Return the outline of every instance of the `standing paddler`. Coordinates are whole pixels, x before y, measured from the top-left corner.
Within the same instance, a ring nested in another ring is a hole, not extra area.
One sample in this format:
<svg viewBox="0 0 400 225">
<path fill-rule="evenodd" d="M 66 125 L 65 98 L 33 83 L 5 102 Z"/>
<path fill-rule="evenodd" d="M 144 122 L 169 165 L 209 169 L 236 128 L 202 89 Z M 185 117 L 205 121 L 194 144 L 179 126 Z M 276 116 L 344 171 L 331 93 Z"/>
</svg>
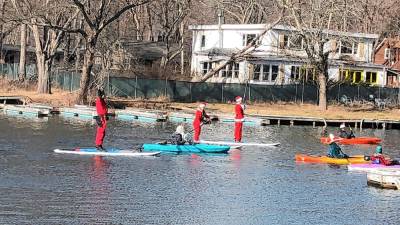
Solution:
<svg viewBox="0 0 400 225">
<path fill-rule="evenodd" d="M 235 120 L 234 118 L 235 123 L 234 134 L 234 138 L 235 142 L 241 142 L 242 138 L 242 130 L 244 119 L 244 112 L 245 106 L 246 105 L 242 104 L 242 100 L 243 100 L 241 96 L 238 96 L 234 99 L 236 100 L 235 111 Z"/>
<path fill-rule="evenodd" d="M 98 91 L 98 96 L 96 99 L 96 107 L 97 115 L 96 119 L 97 125 L 96 139 L 95 141 L 96 149 L 100 151 L 106 151 L 103 147 L 103 140 L 104 140 L 107 123 L 107 114 L 108 112 L 107 107 L 105 101 L 105 94 L 104 90 L 100 89 Z"/>
<path fill-rule="evenodd" d="M 210 120 L 210 118 L 205 111 L 206 104 L 207 103 L 204 102 L 200 103 L 195 113 L 195 117 L 193 123 L 194 136 L 193 139 L 194 142 L 198 142 L 200 141 L 201 127 L 203 123 L 208 123 Z"/>
</svg>

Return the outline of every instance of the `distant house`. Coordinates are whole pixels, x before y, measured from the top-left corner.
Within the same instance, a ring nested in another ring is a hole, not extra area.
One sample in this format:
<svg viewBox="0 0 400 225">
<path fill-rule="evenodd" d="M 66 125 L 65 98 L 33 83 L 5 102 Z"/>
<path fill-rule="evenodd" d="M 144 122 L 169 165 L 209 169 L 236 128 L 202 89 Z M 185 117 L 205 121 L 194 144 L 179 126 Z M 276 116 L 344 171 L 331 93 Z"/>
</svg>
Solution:
<svg viewBox="0 0 400 225">
<path fill-rule="evenodd" d="M 400 63 L 400 37 L 396 38 L 385 38 L 377 47 L 375 51 L 374 58 L 374 63 L 382 65 L 387 68 L 387 86 L 394 87 L 399 87 Z"/>
<path fill-rule="evenodd" d="M 304 49 L 304 41 L 296 33 L 296 28 L 278 25 L 272 29 L 260 40 L 259 45 L 251 54 L 245 57 L 238 62 L 234 62 L 228 65 L 215 76 L 209 79 L 210 82 L 240 83 L 245 82 L 260 84 L 289 84 L 298 82 L 302 80 L 316 79 L 315 69 L 305 64 L 307 55 Z M 353 33 L 330 31 L 325 31 L 332 39 L 323 47 L 335 50 L 330 56 L 329 78 L 335 80 L 344 80 L 354 83 L 364 82 L 368 84 L 382 86 L 386 84 L 386 72 L 384 66 L 373 63 L 373 47 L 378 38 L 376 34 Z M 266 24 L 225 24 L 221 25 L 195 25 L 188 27 L 193 33 L 191 68 L 192 73 L 198 76 L 202 76 L 221 62 L 228 59 L 231 54 L 243 48 L 265 29 Z"/>
</svg>

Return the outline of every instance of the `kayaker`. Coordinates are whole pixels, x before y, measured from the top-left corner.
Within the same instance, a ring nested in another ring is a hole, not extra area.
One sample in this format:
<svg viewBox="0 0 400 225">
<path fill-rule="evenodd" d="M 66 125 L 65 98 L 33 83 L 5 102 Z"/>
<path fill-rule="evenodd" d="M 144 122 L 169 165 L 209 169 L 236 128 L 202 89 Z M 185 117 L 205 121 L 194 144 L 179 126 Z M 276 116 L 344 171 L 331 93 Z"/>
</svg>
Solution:
<svg viewBox="0 0 400 225">
<path fill-rule="evenodd" d="M 184 145 L 186 142 L 185 137 L 185 133 L 184 126 L 182 125 L 178 125 L 175 132 L 172 136 L 171 140 L 171 144 L 180 145 Z"/>
<path fill-rule="evenodd" d="M 349 131 L 351 132 L 347 132 L 345 128 L 346 128 L 346 125 L 343 123 L 342 123 L 339 128 L 339 132 L 338 136 L 341 138 L 345 138 L 348 139 L 355 138 L 355 136 L 352 130 Z"/>
<path fill-rule="evenodd" d="M 195 113 L 195 117 L 193 123 L 194 135 L 193 140 L 194 142 L 198 142 L 200 139 L 201 130 L 201 126 L 205 123 L 206 123 L 210 122 L 210 118 L 205 111 L 205 108 L 207 103 L 203 102 L 201 103 L 200 103 Z"/>
<path fill-rule="evenodd" d="M 334 135 L 332 134 L 330 134 L 329 137 L 330 137 L 330 141 L 328 149 L 328 153 L 327 156 L 331 158 L 348 158 L 348 157 L 341 149 L 335 141 L 334 139 Z"/>
<path fill-rule="evenodd" d="M 370 158 L 373 164 L 380 164 L 388 166 L 397 164 L 399 163 L 395 160 L 391 160 L 388 156 L 383 155 L 383 151 L 382 146 L 378 145 L 375 152 Z"/>
<path fill-rule="evenodd" d="M 235 111 L 235 117 L 234 122 L 235 120 L 234 138 L 235 142 L 241 142 L 242 136 L 242 130 L 244 119 L 244 111 L 246 106 L 243 104 L 242 103 L 242 97 L 240 96 L 238 96 L 234 99 L 236 100 Z"/>
<path fill-rule="evenodd" d="M 96 139 L 95 141 L 96 149 L 100 151 L 106 151 L 103 147 L 103 142 L 104 140 L 107 123 L 107 114 L 108 112 L 107 107 L 105 101 L 105 92 L 101 89 L 99 89 L 97 93 L 99 95 L 96 99 L 96 107 L 97 115 L 96 119 L 97 125 Z"/>
</svg>

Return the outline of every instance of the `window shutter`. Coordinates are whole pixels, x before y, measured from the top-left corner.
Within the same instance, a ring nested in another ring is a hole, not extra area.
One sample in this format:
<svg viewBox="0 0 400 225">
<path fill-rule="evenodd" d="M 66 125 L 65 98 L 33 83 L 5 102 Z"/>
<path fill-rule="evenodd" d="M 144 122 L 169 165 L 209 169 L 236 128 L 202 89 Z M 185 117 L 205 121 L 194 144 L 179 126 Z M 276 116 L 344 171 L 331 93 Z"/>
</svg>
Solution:
<svg viewBox="0 0 400 225">
<path fill-rule="evenodd" d="M 359 52 L 359 56 L 360 58 L 364 58 L 365 56 L 365 44 L 362 42 L 361 41 L 358 45 Z"/>
<path fill-rule="evenodd" d="M 335 40 L 331 40 L 331 51 L 334 53 L 338 52 L 337 51 L 337 41 Z"/>
<path fill-rule="evenodd" d="M 254 78 L 254 65 L 250 63 L 248 65 L 248 77 L 249 75 L 248 80 L 253 80 Z"/>
<path fill-rule="evenodd" d="M 279 34 L 279 47 L 280 49 L 284 49 L 285 48 L 284 43 L 285 45 L 284 40 L 285 35 L 283 34 Z"/>
</svg>

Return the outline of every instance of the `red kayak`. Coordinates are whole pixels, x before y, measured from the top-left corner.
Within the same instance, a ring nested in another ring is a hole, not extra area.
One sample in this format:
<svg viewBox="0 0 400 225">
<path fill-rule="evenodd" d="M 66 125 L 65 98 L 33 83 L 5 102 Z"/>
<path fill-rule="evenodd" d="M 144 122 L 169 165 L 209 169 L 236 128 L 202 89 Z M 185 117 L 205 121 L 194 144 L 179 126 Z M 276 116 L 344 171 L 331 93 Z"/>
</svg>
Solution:
<svg viewBox="0 0 400 225">
<path fill-rule="evenodd" d="M 341 144 L 353 145 L 358 144 L 378 144 L 382 141 L 380 138 L 372 137 L 358 137 L 349 139 L 337 137 L 335 137 L 334 140 L 336 143 Z M 329 144 L 330 142 L 330 138 L 328 137 L 321 137 L 321 143 L 325 144 Z"/>
</svg>

